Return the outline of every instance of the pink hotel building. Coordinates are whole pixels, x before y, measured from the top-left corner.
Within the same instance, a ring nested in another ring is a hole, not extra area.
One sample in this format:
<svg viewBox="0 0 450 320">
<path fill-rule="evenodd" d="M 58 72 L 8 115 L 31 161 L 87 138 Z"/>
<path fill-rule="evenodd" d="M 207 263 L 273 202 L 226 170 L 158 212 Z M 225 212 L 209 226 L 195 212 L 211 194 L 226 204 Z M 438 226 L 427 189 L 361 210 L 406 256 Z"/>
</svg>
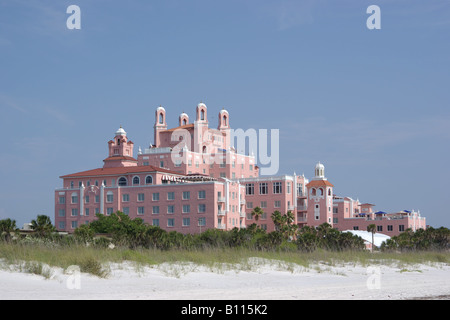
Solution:
<svg viewBox="0 0 450 320">
<path fill-rule="evenodd" d="M 339 230 L 366 230 L 368 224 L 376 224 L 378 232 L 393 236 L 409 228 L 413 229 L 426 228 L 425 218 L 420 216 L 420 212 L 406 210 L 394 213 L 374 212 L 373 204 L 363 203 L 348 197 L 334 195 L 333 186 L 325 177 L 323 164 L 317 163 L 314 177 L 310 180 L 298 175 L 260 176 L 254 156 L 241 154 L 232 147 L 230 141 L 230 115 L 225 109 L 219 112 L 217 129 L 209 128 L 206 105 L 200 102 L 196 109 L 196 120 L 191 124 L 188 114 L 182 113 L 179 117 L 179 127 L 167 129 L 165 108 L 159 107 L 155 111 L 154 144 L 143 151 L 139 148 L 135 159 L 133 142 L 129 140 L 123 128 L 119 128 L 113 139 L 108 142 L 109 153 L 101 168 L 61 176 L 64 186 L 55 190 L 55 225 L 58 230 L 72 232 L 80 225 L 93 221 L 98 213 L 109 215 L 119 210 L 133 218 L 140 218 L 149 224 L 158 226 L 168 231 L 177 231 L 183 233 L 198 233 L 210 228 L 229 230 L 236 227 L 243 228 L 254 223 L 270 232 L 275 229 L 270 215 L 277 210 L 283 214 L 289 211 L 294 213 L 295 223 L 301 226 L 317 226 L 326 222 Z M 257 220 L 252 217 L 251 212 L 258 205 L 265 213 Z"/>
</svg>

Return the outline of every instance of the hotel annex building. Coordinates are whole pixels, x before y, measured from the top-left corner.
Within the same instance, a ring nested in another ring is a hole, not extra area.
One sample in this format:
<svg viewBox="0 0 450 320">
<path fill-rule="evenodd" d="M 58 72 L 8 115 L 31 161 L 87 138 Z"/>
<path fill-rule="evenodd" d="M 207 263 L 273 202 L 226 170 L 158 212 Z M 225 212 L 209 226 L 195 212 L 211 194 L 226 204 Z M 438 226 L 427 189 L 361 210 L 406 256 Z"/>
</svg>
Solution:
<svg viewBox="0 0 450 320">
<path fill-rule="evenodd" d="M 310 180 L 301 175 L 260 176 L 254 155 L 239 154 L 230 144 L 230 114 L 225 110 L 219 111 L 217 130 L 209 127 L 206 104 L 200 103 L 196 109 L 196 120 L 192 123 L 184 111 L 179 117 L 179 127 L 167 129 L 166 111 L 162 106 L 155 110 L 154 144 L 142 151 L 139 147 L 136 159 L 134 155 L 134 145 L 121 126 L 117 131 L 113 139 L 108 142 L 109 155 L 104 159 L 101 168 L 61 176 L 64 186 L 55 190 L 55 225 L 58 230 L 72 232 L 79 226 L 93 221 L 98 213 L 108 215 L 120 210 L 132 218 L 141 218 L 147 223 L 171 231 L 186 233 L 198 233 L 210 228 L 229 230 L 235 228 L 242 228 L 255 223 L 269 232 L 275 229 L 271 216 L 274 211 L 294 213 L 295 223 L 301 226 L 317 226 L 326 222 L 339 230 L 365 230 L 369 224 L 375 224 L 379 233 L 394 236 L 409 228 L 415 230 L 426 227 L 426 222 L 419 212 L 406 210 L 393 213 L 372 210 L 374 205 L 334 194 L 333 185 L 325 176 L 323 164 L 318 163 L 314 169 L 314 176 Z M 255 207 L 260 207 L 265 213 L 257 220 L 250 214 Z"/>
</svg>

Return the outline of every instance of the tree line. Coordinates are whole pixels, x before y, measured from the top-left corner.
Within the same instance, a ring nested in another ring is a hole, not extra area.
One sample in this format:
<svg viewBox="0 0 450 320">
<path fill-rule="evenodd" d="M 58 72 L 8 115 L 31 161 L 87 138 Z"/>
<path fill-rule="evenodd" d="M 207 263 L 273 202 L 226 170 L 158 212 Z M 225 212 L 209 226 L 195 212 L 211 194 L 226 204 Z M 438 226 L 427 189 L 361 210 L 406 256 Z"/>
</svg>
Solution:
<svg viewBox="0 0 450 320">
<path fill-rule="evenodd" d="M 106 247 L 112 243 L 116 246 L 127 247 L 132 249 L 143 248 L 151 248 L 163 250 L 178 249 L 229 248 L 244 248 L 258 250 L 285 250 L 305 252 L 312 252 L 318 249 L 333 251 L 353 250 L 357 251 L 365 249 L 364 239 L 349 232 L 342 232 L 325 223 L 317 227 L 306 226 L 299 228 L 294 222 L 294 215 L 290 212 L 285 214 L 275 211 L 271 216 L 276 231 L 268 232 L 253 224 L 244 228 L 235 228 L 230 230 L 208 229 L 198 234 L 185 234 L 174 231 L 167 231 L 157 226 L 149 225 L 139 218 L 133 219 L 119 211 L 110 215 L 97 214 L 95 220 L 88 224 L 79 226 L 72 235 L 63 235 L 59 234 L 48 216 L 38 215 L 37 219 L 31 222 L 31 227 L 34 232 L 30 235 L 19 235 L 15 221 L 10 219 L 0 220 L 0 241 L 8 242 L 19 241 L 25 237 L 33 237 L 43 239 L 61 244 L 88 244 L 101 247 Z M 443 227 L 437 229 L 431 228 L 414 232 L 409 229 L 403 233 L 388 240 L 379 248 L 384 251 L 393 250 L 397 251 L 416 250 L 448 250 L 450 245 L 450 230 Z M 262 211 L 260 208 L 255 208 L 252 213 L 257 222 Z"/>
</svg>

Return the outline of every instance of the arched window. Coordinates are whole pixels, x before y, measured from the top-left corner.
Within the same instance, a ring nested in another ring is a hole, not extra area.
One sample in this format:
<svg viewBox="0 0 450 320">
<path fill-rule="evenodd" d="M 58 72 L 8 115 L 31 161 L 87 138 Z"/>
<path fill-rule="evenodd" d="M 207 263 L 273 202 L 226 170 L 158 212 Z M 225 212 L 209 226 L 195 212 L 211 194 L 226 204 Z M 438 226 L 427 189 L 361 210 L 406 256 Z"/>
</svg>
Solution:
<svg viewBox="0 0 450 320">
<path fill-rule="evenodd" d="M 331 196 L 331 188 L 329 188 L 328 191 L 328 195 Z"/>
<path fill-rule="evenodd" d="M 159 123 L 162 124 L 164 123 L 164 118 L 163 113 L 160 113 L 159 116 Z"/>
<path fill-rule="evenodd" d="M 125 177 L 121 177 L 118 181 L 118 185 L 121 186 L 127 186 L 127 179 Z"/>
<path fill-rule="evenodd" d="M 148 184 L 152 184 L 153 183 L 153 179 L 152 176 L 146 176 L 145 183 Z"/>
<path fill-rule="evenodd" d="M 316 194 L 316 190 L 317 189 L 313 188 L 311 190 L 311 195 L 315 196 Z"/>
<path fill-rule="evenodd" d="M 187 124 L 186 118 L 185 120 L 184 118 L 182 124 L 185 125 Z"/>
<path fill-rule="evenodd" d="M 207 153 L 207 147 L 205 146 L 203 146 L 203 153 Z"/>
<path fill-rule="evenodd" d="M 321 188 L 317 189 L 319 190 L 319 195 L 322 196 L 324 195 L 324 190 Z"/>
<path fill-rule="evenodd" d="M 200 116 L 200 120 L 205 120 L 205 111 L 203 110 L 201 110 Z"/>
<path fill-rule="evenodd" d="M 136 175 L 133 179 L 133 185 L 139 185 L 140 183 L 140 178 L 137 176 Z"/>
<path fill-rule="evenodd" d="M 223 125 L 226 126 L 227 126 L 227 116 L 224 115 L 223 118 Z"/>
</svg>

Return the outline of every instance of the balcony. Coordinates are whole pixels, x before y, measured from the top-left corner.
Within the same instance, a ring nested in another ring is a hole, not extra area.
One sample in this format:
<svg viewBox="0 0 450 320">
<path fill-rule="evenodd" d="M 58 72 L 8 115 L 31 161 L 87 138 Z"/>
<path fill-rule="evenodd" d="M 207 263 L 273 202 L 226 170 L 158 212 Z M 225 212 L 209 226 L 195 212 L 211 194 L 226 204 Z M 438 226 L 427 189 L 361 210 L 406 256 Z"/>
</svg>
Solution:
<svg viewBox="0 0 450 320">
<path fill-rule="evenodd" d="M 290 211 L 294 210 L 294 206 L 293 205 L 289 205 L 288 208 L 288 210 L 292 210 Z"/>
<path fill-rule="evenodd" d="M 245 205 L 246 204 L 246 200 L 245 199 L 241 199 L 240 201 L 240 205 Z"/>
<path fill-rule="evenodd" d="M 222 209 L 218 209 L 218 216 L 224 216 L 226 213 L 226 211 Z"/>
<path fill-rule="evenodd" d="M 218 202 L 225 202 L 225 197 L 218 197 Z"/>
<path fill-rule="evenodd" d="M 226 225 L 224 224 L 218 224 L 218 227 L 216 228 L 221 229 L 226 229 Z"/>
<path fill-rule="evenodd" d="M 240 217 L 243 218 L 246 216 L 246 212 L 241 211 L 240 213 Z"/>
<path fill-rule="evenodd" d="M 297 211 L 307 211 L 307 206 L 305 205 L 298 205 L 297 207 Z"/>
</svg>

